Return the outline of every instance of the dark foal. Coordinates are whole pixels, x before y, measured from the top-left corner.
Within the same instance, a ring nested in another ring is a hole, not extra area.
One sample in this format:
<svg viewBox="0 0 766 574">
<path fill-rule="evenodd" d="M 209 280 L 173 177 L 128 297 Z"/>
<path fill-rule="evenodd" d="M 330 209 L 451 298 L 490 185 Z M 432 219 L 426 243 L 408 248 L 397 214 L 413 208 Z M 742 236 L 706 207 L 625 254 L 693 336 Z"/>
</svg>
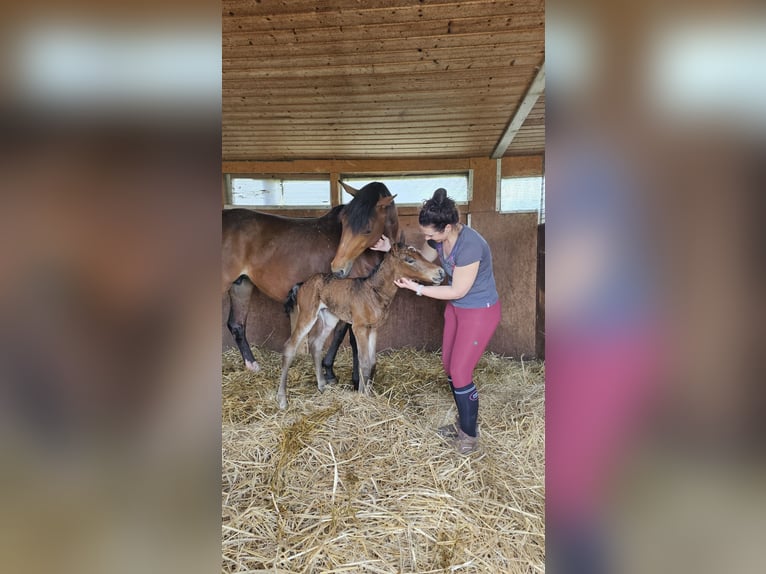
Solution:
<svg viewBox="0 0 766 574">
<path fill-rule="evenodd" d="M 440 284 L 446 275 L 440 265 L 427 261 L 417 249 L 400 244 L 394 245 L 385 256 L 376 271 L 366 278 L 348 279 L 338 279 L 329 274 L 317 274 L 308 279 L 304 284 L 294 286 L 285 305 L 287 311 L 295 313 L 291 336 L 284 345 L 282 371 L 277 397 L 281 409 L 287 408 L 287 393 L 286 389 L 288 370 L 303 339 L 309 334 L 309 348 L 314 360 L 318 389 L 324 391 L 326 380 L 322 367 L 322 352 L 326 339 L 339 321 L 351 324 L 357 338 L 359 357 L 360 393 L 369 394 L 376 364 L 376 344 L 377 330 L 385 321 L 390 306 L 398 290 L 393 280 L 404 276 L 421 283 Z"/>
</svg>

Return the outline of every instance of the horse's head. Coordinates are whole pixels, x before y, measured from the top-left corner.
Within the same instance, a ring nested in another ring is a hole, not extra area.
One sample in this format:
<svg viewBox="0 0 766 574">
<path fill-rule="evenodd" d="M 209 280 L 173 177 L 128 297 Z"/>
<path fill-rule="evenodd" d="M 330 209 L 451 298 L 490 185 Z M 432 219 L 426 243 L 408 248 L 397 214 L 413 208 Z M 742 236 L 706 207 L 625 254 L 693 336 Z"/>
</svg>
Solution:
<svg viewBox="0 0 766 574">
<path fill-rule="evenodd" d="M 397 277 L 405 277 L 421 283 L 429 283 L 437 285 L 442 283 L 446 275 L 443 269 L 439 264 L 429 261 L 414 247 L 405 245 L 401 242 L 392 246 L 389 256 L 395 259 L 396 265 Z"/>
<path fill-rule="evenodd" d="M 343 187 L 355 198 L 345 206 L 340 216 L 342 224 L 342 233 L 339 245 L 334 258 L 331 263 L 331 269 L 334 275 L 339 278 L 347 277 L 355 260 L 367 249 L 373 246 L 384 233 L 390 237 L 395 237 L 398 232 L 398 218 L 394 202 L 394 198 L 384 184 L 377 182 L 371 182 L 358 191 L 342 182 Z"/>
</svg>

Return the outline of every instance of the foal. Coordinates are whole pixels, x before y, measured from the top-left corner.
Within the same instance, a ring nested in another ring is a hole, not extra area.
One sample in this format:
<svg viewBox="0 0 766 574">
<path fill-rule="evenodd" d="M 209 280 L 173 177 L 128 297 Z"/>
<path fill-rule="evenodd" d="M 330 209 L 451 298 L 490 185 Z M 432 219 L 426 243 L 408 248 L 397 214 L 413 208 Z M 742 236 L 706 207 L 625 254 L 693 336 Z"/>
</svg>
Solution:
<svg viewBox="0 0 766 574">
<path fill-rule="evenodd" d="M 315 274 L 302 284 L 295 285 L 290 292 L 285 308 L 288 313 L 296 312 L 291 335 L 285 344 L 283 352 L 282 371 L 277 397 L 280 409 L 287 408 L 286 386 L 289 367 L 294 359 L 298 347 L 310 331 L 309 345 L 314 361 L 319 392 L 324 390 L 326 381 L 322 368 L 322 352 L 325 341 L 339 320 L 352 324 L 358 345 L 360 377 L 359 392 L 365 394 L 369 392 L 374 374 L 377 330 L 385 321 L 390 306 L 398 290 L 394 280 L 403 276 L 422 283 L 440 284 L 444 279 L 445 273 L 438 264 L 429 262 L 416 248 L 400 243 L 392 246 L 376 270 L 368 278 L 338 279 L 329 274 Z M 311 331 L 317 321 L 322 327 Z"/>
</svg>

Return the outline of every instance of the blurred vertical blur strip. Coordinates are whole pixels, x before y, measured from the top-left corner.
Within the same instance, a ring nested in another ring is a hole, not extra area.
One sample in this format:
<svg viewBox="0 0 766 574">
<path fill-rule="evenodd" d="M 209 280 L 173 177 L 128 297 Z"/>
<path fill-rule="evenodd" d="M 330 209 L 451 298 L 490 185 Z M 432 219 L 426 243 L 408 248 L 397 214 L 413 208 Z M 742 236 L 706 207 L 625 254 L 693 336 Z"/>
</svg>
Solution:
<svg viewBox="0 0 766 574">
<path fill-rule="evenodd" d="M 743 572 L 763 569 L 766 553 L 762 540 L 766 520 L 765 393 L 763 368 L 764 270 L 763 212 L 766 156 L 766 12 L 752 3 L 725 2 L 623 3 L 550 0 L 546 5 L 546 288 L 546 547 L 548 572 Z"/>
<path fill-rule="evenodd" d="M 220 271 L 220 3 L 37 3 L 5 8 L 0 25 L 0 467 L 0 572 L 124 573 L 220 571 L 220 344 L 218 279 Z"/>
</svg>

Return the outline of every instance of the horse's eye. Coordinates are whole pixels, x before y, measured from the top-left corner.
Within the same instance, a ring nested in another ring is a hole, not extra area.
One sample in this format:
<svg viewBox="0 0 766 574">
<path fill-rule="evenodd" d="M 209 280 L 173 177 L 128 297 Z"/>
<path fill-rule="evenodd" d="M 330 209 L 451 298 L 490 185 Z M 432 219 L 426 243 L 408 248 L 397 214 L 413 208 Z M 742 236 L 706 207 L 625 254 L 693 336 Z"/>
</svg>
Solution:
<svg viewBox="0 0 766 574">
<path fill-rule="evenodd" d="M 404 261 L 409 264 L 413 264 L 415 263 L 415 259 L 409 256 L 405 256 Z"/>
</svg>

